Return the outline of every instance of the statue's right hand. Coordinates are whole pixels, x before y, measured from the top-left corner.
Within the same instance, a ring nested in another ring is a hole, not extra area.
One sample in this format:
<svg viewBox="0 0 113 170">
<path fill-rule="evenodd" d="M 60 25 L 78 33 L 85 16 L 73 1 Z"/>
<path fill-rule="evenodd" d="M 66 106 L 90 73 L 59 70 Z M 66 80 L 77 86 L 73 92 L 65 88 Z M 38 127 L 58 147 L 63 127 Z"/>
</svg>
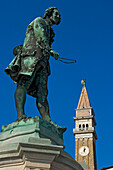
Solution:
<svg viewBox="0 0 113 170">
<path fill-rule="evenodd" d="M 59 55 L 60 54 L 56 53 L 55 52 L 54 57 L 57 61 L 59 57 Z"/>
<path fill-rule="evenodd" d="M 51 50 L 50 52 L 51 56 L 53 56 L 57 61 L 59 57 L 59 53 L 55 52 L 57 51 Z"/>
</svg>

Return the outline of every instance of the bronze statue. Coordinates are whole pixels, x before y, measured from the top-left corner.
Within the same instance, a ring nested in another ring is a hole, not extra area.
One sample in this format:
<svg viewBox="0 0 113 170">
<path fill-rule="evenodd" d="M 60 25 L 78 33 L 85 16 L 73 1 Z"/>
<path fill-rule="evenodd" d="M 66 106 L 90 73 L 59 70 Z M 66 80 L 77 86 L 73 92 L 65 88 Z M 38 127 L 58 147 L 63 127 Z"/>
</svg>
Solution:
<svg viewBox="0 0 113 170">
<path fill-rule="evenodd" d="M 50 27 L 53 25 L 57 25 L 59 24 L 61 19 L 60 14 L 57 8 L 53 7 L 49 7 L 45 12 L 45 14 L 43 18 L 42 17 L 38 17 L 34 20 L 28 25 L 24 42 L 24 44 L 16 47 L 14 48 L 13 53 L 15 56 L 14 60 L 13 60 L 5 70 L 6 73 L 17 83 L 17 87 L 15 93 L 15 100 L 17 112 L 18 114 L 17 121 L 19 121 L 26 118 L 27 117 L 24 112 L 24 107 L 26 99 L 26 93 L 36 98 L 36 104 L 39 111 L 43 119 L 49 122 L 52 122 L 50 116 L 49 111 L 49 107 L 47 99 L 48 92 L 47 87 L 47 83 L 48 77 L 50 74 L 49 57 L 52 56 L 56 59 L 58 59 L 59 55 L 59 54 L 52 49 L 51 48 L 51 44 L 52 44 L 54 40 L 53 39 L 55 35 L 53 29 Z"/>
</svg>

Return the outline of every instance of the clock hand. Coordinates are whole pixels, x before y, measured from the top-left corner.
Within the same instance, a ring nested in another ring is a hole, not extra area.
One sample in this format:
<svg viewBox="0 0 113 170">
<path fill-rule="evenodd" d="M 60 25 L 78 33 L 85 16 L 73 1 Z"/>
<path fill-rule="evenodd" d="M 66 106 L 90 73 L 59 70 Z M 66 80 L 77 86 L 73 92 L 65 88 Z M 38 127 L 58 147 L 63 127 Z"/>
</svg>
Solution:
<svg viewBox="0 0 113 170">
<path fill-rule="evenodd" d="M 86 150 L 86 148 L 84 148 L 83 152 L 87 151 Z"/>
</svg>

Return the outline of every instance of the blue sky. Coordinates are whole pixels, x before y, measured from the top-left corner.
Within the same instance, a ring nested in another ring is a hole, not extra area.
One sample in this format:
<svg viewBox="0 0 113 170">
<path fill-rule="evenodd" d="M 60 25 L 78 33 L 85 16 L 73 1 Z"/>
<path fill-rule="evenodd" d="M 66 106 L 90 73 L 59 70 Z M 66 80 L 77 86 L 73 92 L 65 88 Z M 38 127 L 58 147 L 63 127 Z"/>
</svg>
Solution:
<svg viewBox="0 0 113 170">
<path fill-rule="evenodd" d="M 76 109 L 82 88 L 81 81 L 82 79 L 86 78 L 86 86 L 91 104 L 95 112 L 97 124 L 96 130 L 98 137 L 96 145 L 97 147 L 97 163 L 98 169 L 104 167 L 113 165 L 113 92 L 113 40 L 113 0 L 85 0 L 72 0 L 68 1 L 62 0 L 11 0 L 5 0 L 1 2 L 0 7 L 1 24 L 0 29 L 1 36 L 0 47 L 1 60 L 0 65 L 0 73 L 1 81 L 0 86 L 1 100 L 0 104 L 1 110 L 0 126 L 8 124 L 16 120 L 16 111 L 14 101 L 14 94 L 16 86 L 13 82 L 3 71 L 14 57 L 12 52 L 14 47 L 23 43 L 27 26 L 34 19 L 39 16 L 43 16 L 45 9 L 51 6 L 56 6 L 61 13 L 61 24 L 53 27 L 56 35 L 52 48 L 59 52 L 61 57 L 69 58 L 73 58 L 77 60 L 76 64 L 67 65 L 55 60 L 51 57 L 50 59 L 51 73 L 48 83 L 48 88 L 49 92 L 48 99 L 50 107 L 50 112 L 52 120 L 58 124 L 67 127 L 67 130 L 64 135 L 64 140 L 65 150 L 74 157 L 74 137 L 73 133 L 74 123 L 73 117 L 75 113 L 74 109 Z M 35 99 L 27 95 L 27 99 L 25 107 L 26 114 L 33 117 L 39 115 L 35 103 Z"/>
</svg>

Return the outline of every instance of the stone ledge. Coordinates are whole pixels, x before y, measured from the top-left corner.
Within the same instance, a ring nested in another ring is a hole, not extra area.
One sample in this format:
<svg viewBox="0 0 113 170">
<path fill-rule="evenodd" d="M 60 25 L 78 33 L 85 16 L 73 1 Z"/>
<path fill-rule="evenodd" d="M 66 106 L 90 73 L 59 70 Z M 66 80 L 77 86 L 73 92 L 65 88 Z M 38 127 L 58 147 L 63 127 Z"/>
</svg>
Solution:
<svg viewBox="0 0 113 170">
<path fill-rule="evenodd" d="M 74 135 L 79 134 L 85 134 L 90 133 L 94 134 L 96 141 L 97 139 L 97 135 L 95 130 L 89 130 L 79 131 L 75 129 L 77 128 L 74 128 L 73 131 Z"/>
<path fill-rule="evenodd" d="M 86 116 L 74 117 L 72 118 L 76 121 L 77 120 L 89 119 L 93 119 L 95 126 L 97 125 L 94 115 L 89 115 L 91 116 Z"/>
<path fill-rule="evenodd" d="M 46 144 L 46 140 L 44 138 L 43 143 L 44 144 L 40 143 L 39 144 L 33 143 L 19 143 L 9 144 L 2 146 L 0 146 L 0 170 L 24 170 L 28 168 L 28 170 L 34 169 L 37 168 L 35 169 L 52 170 L 59 170 L 57 169 L 64 170 L 83 170 L 82 166 L 77 162 L 67 153 L 63 150 L 63 146 L 58 145 Z"/>
</svg>

